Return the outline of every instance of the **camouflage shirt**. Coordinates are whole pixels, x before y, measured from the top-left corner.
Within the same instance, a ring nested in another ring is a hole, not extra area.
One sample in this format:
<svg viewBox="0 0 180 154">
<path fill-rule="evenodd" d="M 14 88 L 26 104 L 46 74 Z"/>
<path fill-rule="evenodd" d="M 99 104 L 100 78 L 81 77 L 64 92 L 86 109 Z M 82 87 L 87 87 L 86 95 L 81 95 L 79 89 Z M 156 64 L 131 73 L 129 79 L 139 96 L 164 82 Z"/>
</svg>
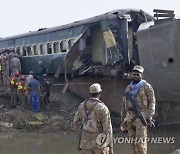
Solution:
<svg viewBox="0 0 180 154">
<path fill-rule="evenodd" d="M 112 139 L 112 127 L 109 109 L 108 109 L 106 105 L 98 99 L 96 98 L 91 98 L 83 102 L 79 105 L 78 110 L 75 115 L 73 123 L 74 129 L 79 132 L 80 132 L 81 137 L 80 138 L 80 149 L 90 149 L 98 147 L 96 140 L 98 135 L 102 133 L 107 134 L 108 134 L 110 138 L 109 142 L 108 147 L 112 147 L 113 146 Z M 88 111 L 89 113 L 88 118 L 87 115 Z"/>
<path fill-rule="evenodd" d="M 155 105 L 156 103 L 154 91 L 152 87 L 149 83 L 145 82 L 142 87 L 141 86 L 135 97 L 142 112 L 142 113 L 146 119 L 150 119 L 151 120 L 155 112 Z M 130 121 L 136 116 L 135 113 L 131 110 L 128 109 L 132 108 L 132 104 L 128 99 L 127 101 L 125 97 L 124 99 L 124 103 L 121 110 L 121 121 Z M 125 91 L 125 92 L 130 91 L 131 91 L 131 87 L 132 86 L 128 85 Z"/>
</svg>

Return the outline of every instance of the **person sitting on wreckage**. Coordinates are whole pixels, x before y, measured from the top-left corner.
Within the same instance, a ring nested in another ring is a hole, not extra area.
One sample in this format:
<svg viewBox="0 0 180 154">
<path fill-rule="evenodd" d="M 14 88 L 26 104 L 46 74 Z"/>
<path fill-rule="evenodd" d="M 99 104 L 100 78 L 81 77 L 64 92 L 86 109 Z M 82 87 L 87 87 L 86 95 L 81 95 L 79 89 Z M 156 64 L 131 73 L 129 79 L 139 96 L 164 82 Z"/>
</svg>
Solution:
<svg viewBox="0 0 180 154">
<path fill-rule="evenodd" d="M 147 135 L 147 128 L 148 126 L 152 127 L 154 123 L 153 123 L 152 119 L 154 115 L 155 111 L 155 105 L 156 103 L 154 91 L 152 86 L 146 81 L 142 79 L 143 77 L 144 68 L 140 65 L 136 65 L 133 69 L 132 75 L 133 75 L 131 83 L 128 85 L 125 91 L 124 103 L 121 110 L 121 119 L 122 123 L 120 125 L 120 129 L 123 131 L 127 130 L 129 135 L 130 139 L 133 139 L 132 145 L 132 149 L 134 153 L 135 154 L 147 154 L 147 141 L 146 143 Z M 141 140 L 144 142 L 139 142 Z"/>
</svg>

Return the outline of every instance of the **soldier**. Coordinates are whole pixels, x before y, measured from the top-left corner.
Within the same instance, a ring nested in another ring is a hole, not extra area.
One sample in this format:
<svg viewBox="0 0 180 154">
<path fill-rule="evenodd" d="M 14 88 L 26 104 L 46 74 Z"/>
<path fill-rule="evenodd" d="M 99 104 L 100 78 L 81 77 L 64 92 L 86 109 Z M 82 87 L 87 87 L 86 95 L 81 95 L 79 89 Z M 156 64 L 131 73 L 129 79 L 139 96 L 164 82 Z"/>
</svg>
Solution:
<svg viewBox="0 0 180 154">
<path fill-rule="evenodd" d="M 127 87 L 125 91 L 126 92 L 130 92 L 131 96 L 136 100 L 137 100 L 138 106 L 145 120 L 147 120 L 148 125 L 144 125 L 142 120 L 141 119 L 135 112 L 135 110 L 133 104 L 129 100 L 125 99 L 124 100 L 124 104 L 122 108 L 121 114 L 121 118 L 122 122 L 120 126 L 120 127 L 123 132 L 126 128 L 127 130 L 130 138 L 133 139 L 132 147 L 134 154 L 147 154 L 147 144 L 146 140 L 147 136 L 147 126 L 152 126 L 152 119 L 155 112 L 155 98 L 154 91 L 151 85 L 146 81 L 142 79 L 143 75 L 144 68 L 140 65 L 136 65 L 133 69 L 133 78 L 131 82 Z"/>
<path fill-rule="evenodd" d="M 2 67 L 3 81 L 3 86 L 6 88 L 10 87 L 9 86 L 9 62 L 7 53 L 4 53 L 3 56 L 2 63 Z"/>
<path fill-rule="evenodd" d="M 12 72 L 11 67 L 12 69 L 11 64 L 12 57 L 13 59 L 15 56 L 15 51 L 14 50 L 10 52 L 9 55 L 9 65 L 10 63 L 9 67 L 10 71 L 10 76 L 12 76 Z"/>
<path fill-rule="evenodd" d="M 31 108 L 31 90 L 27 88 L 26 94 L 27 94 L 28 107 Z M 26 77 L 26 87 L 27 87 L 31 80 L 32 82 L 33 78 L 33 71 L 30 71 L 29 75 Z"/>
<path fill-rule="evenodd" d="M 113 154 L 113 147 L 112 132 L 112 128 L 110 114 L 109 110 L 105 104 L 98 98 L 100 98 L 100 94 L 102 91 L 100 84 L 96 83 L 91 85 L 89 89 L 91 97 L 87 99 L 79 105 L 77 113 L 75 115 L 73 123 L 74 129 L 79 132 L 80 132 L 79 146 L 80 154 Z M 101 142 L 102 140 L 101 140 L 103 136 L 105 136 L 105 140 L 103 140 L 103 143 Z"/>
<path fill-rule="evenodd" d="M 43 82 L 43 86 L 44 98 L 44 102 L 46 105 L 46 109 L 49 110 L 49 101 L 50 103 L 49 99 L 51 88 L 52 83 L 51 83 L 50 79 L 47 78 L 47 74 L 43 74 L 43 79 L 44 77 Z"/>
<path fill-rule="evenodd" d="M 21 72 L 21 66 L 20 59 L 19 59 L 17 54 L 15 54 L 13 58 L 11 60 L 10 67 L 12 75 L 14 76 L 14 74 L 17 70 L 20 74 Z"/>
<path fill-rule="evenodd" d="M 25 81 L 26 79 L 24 75 L 20 76 L 20 82 L 18 84 L 18 89 L 19 103 L 22 108 L 24 108 L 25 101 L 26 97 L 26 85 Z"/>
<path fill-rule="evenodd" d="M 14 76 L 12 78 L 10 82 L 11 97 L 11 99 L 10 104 L 11 108 L 15 108 L 17 103 L 17 88 L 18 82 L 19 72 L 16 72 Z"/>
<path fill-rule="evenodd" d="M 40 68 L 39 77 L 39 81 L 41 85 L 41 89 L 43 86 L 43 74 L 47 74 L 47 71 L 42 61 L 39 61 Z"/>
<path fill-rule="evenodd" d="M 3 57 L 2 59 L 2 54 L 0 54 L 0 86 L 4 85 L 3 84 L 3 80 L 2 67 L 2 63 Z"/>
</svg>

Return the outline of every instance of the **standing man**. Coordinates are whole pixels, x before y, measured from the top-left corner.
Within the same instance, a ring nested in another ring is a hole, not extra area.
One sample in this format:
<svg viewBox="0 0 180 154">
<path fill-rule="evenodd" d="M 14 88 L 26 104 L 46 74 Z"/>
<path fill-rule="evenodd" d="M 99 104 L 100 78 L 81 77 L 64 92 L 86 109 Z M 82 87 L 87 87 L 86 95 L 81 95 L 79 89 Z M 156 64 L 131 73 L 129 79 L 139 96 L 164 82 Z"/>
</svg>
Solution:
<svg viewBox="0 0 180 154">
<path fill-rule="evenodd" d="M 37 79 L 37 77 L 34 73 L 33 78 L 33 80 L 29 82 L 31 83 L 28 84 L 28 89 L 32 90 L 31 91 L 32 104 L 32 108 L 33 112 L 38 112 L 39 110 L 40 104 L 39 106 L 40 102 L 40 83 Z"/>
<path fill-rule="evenodd" d="M 152 127 L 153 122 L 152 121 L 153 116 L 155 112 L 155 104 L 156 104 L 154 91 L 151 85 L 146 81 L 142 79 L 143 77 L 143 73 L 144 69 L 141 65 L 136 65 L 133 69 L 133 78 L 131 82 L 127 87 L 125 91 L 126 93 L 128 92 L 129 93 L 131 98 L 137 102 L 137 106 L 139 109 L 140 113 L 142 117 L 137 114 L 135 106 L 133 105 L 133 101 L 128 99 L 127 96 L 124 100 L 124 104 L 121 111 L 121 118 L 122 122 L 120 126 L 120 127 L 123 132 L 126 128 L 127 130 L 130 138 L 133 140 L 132 147 L 134 154 L 147 154 L 147 144 L 146 140 L 147 136 L 147 128 L 148 126 Z M 144 118 L 145 122 L 142 122 Z"/>
<path fill-rule="evenodd" d="M 10 76 L 12 76 L 12 72 L 11 67 L 12 69 L 11 64 L 12 57 L 13 59 L 15 56 L 15 51 L 14 50 L 10 52 L 9 55 L 9 64 Z"/>
<path fill-rule="evenodd" d="M 16 72 L 12 78 L 11 77 L 10 84 L 10 88 L 11 96 L 10 107 L 12 108 L 16 108 L 17 102 L 17 89 L 19 77 L 19 72 Z"/>
<path fill-rule="evenodd" d="M 78 110 L 74 118 L 73 125 L 75 130 L 79 132 L 80 133 L 79 146 L 80 154 L 113 154 L 113 146 L 112 131 L 112 127 L 109 109 L 107 107 L 99 98 L 100 98 L 100 94 L 102 91 L 100 84 L 96 83 L 91 85 L 89 89 L 91 97 L 87 99 L 79 105 Z M 102 137 L 104 136 L 105 138 Z"/>
<path fill-rule="evenodd" d="M 26 93 L 27 95 L 28 107 L 31 108 L 31 90 L 29 89 L 27 89 Z M 33 71 L 30 71 L 29 75 L 26 77 L 26 87 L 27 87 L 31 80 L 32 82 L 33 78 Z"/>
<path fill-rule="evenodd" d="M 3 86 L 6 88 L 10 87 L 9 86 L 9 65 L 8 54 L 7 53 L 3 53 L 2 67 L 3 81 Z"/>
<path fill-rule="evenodd" d="M 15 54 L 13 58 L 11 60 L 10 69 L 13 76 L 14 76 L 14 74 L 17 70 L 20 74 L 21 72 L 21 66 L 20 59 L 19 59 L 17 54 Z"/>
<path fill-rule="evenodd" d="M 39 61 L 40 69 L 39 76 L 39 80 L 42 87 L 43 81 L 43 74 L 46 74 L 47 72 L 46 68 L 45 67 L 42 62 L 43 61 Z"/>
<path fill-rule="evenodd" d="M 18 89 L 19 103 L 22 109 L 24 108 L 25 101 L 26 97 L 26 85 L 25 81 L 26 79 L 24 75 L 21 75 L 20 78 L 20 80 L 18 84 Z"/>
<path fill-rule="evenodd" d="M 0 88 L 3 84 L 3 79 L 2 68 L 2 64 L 3 56 L 0 52 Z"/>
<path fill-rule="evenodd" d="M 46 109 L 49 110 L 49 101 L 50 103 L 49 99 L 51 88 L 52 83 L 51 83 L 50 79 L 47 78 L 47 74 L 44 74 L 43 77 L 44 78 L 43 81 L 43 86 L 44 98 L 44 102 L 46 105 Z"/>
</svg>

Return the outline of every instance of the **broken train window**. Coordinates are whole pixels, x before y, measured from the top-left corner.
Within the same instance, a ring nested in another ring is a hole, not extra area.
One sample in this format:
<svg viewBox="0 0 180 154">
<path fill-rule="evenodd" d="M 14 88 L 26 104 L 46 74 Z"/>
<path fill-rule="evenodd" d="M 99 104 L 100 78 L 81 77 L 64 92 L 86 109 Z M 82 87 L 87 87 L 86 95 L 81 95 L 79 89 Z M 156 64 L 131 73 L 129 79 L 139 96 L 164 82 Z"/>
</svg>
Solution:
<svg viewBox="0 0 180 154">
<path fill-rule="evenodd" d="M 62 40 L 64 41 L 61 41 L 60 46 L 61 52 L 66 52 L 67 51 L 67 47 L 66 42 L 67 44 L 66 40 Z"/>
<path fill-rule="evenodd" d="M 118 28 L 113 27 L 112 29 L 110 28 L 105 29 L 103 33 L 103 35 L 107 51 L 108 64 L 113 65 L 117 62 L 122 60 L 123 58 L 123 57 L 120 51 L 121 50 L 120 46 L 118 42 L 119 36 L 118 32 Z"/>
<path fill-rule="evenodd" d="M 28 55 L 32 55 L 32 53 L 31 46 L 27 46 L 27 51 Z"/>
<path fill-rule="evenodd" d="M 42 44 L 40 44 L 40 54 L 43 55 L 45 54 L 45 46 Z"/>
<path fill-rule="evenodd" d="M 47 43 L 47 54 L 52 54 L 52 44 L 51 43 Z"/>
<path fill-rule="evenodd" d="M 33 45 L 34 55 L 38 55 L 38 53 L 36 45 Z"/>
<path fill-rule="evenodd" d="M 75 39 L 70 39 L 68 42 L 68 47 L 69 49 L 74 45 Z"/>
<path fill-rule="evenodd" d="M 25 46 L 23 46 L 23 54 L 21 55 L 26 56 L 27 54 L 27 47 Z"/>
<path fill-rule="evenodd" d="M 53 46 L 54 53 L 59 53 L 60 52 L 59 43 L 60 42 L 55 42 L 54 41 Z"/>
<path fill-rule="evenodd" d="M 16 52 L 19 56 L 20 54 L 20 47 L 17 47 L 16 50 Z"/>
</svg>

